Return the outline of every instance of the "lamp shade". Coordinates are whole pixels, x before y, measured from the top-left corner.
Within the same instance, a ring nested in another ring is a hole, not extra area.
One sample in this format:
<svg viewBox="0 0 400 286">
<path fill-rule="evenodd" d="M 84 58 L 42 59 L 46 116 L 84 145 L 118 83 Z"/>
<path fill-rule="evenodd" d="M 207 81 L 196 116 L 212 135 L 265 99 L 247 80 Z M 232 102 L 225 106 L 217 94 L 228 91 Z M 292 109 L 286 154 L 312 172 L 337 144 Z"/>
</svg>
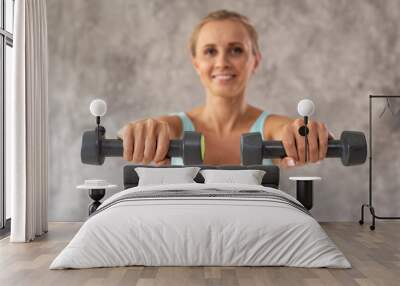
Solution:
<svg viewBox="0 0 400 286">
<path fill-rule="evenodd" d="M 92 115 L 96 117 L 99 116 L 104 116 L 107 110 L 107 105 L 105 101 L 101 99 L 96 99 L 92 101 L 90 105 L 90 111 Z"/>
<path fill-rule="evenodd" d="M 297 109 L 299 114 L 304 117 L 305 116 L 311 116 L 314 112 L 315 107 L 313 101 L 312 101 L 308 99 L 302 99 L 298 104 Z"/>
</svg>

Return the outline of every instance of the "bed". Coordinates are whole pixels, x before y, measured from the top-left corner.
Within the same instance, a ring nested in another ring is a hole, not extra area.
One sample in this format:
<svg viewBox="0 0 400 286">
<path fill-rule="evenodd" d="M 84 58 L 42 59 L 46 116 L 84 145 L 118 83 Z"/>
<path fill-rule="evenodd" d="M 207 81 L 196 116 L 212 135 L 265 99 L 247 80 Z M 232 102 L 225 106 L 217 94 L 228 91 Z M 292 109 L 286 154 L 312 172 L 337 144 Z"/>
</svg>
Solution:
<svg viewBox="0 0 400 286">
<path fill-rule="evenodd" d="M 203 171 L 216 169 L 223 170 L 264 170 L 260 185 L 253 184 L 204 182 L 204 175 L 198 172 L 192 183 L 171 183 L 167 184 L 139 185 L 138 166 L 125 166 L 124 171 L 124 190 L 105 200 L 94 214 L 90 216 L 72 240 L 52 262 L 49 269 L 109 267 L 136 265 L 153 266 L 276 266 L 350 268 L 350 263 L 307 210 L 293 197 L 279 189 L 279 168 L 275 166 L 197 166 Z M 180 166 L 172 166 L 168 168 L 180 168 Z"/>
</svg>

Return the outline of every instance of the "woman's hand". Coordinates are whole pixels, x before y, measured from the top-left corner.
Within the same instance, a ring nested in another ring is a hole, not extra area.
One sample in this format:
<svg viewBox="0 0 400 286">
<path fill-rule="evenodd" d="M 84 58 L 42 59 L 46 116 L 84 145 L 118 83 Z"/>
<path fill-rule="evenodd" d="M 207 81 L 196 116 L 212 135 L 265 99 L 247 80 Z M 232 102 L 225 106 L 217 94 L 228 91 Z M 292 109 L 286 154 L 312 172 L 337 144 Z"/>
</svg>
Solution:
<svg viewBox="0 0 400 286">
<path fill-rule="evenodd" d="M 150 164 L 148 163 L 153 162 L 157 165 L 164 165 L 169 163 L 169 159 L 166 156 L 168 152 L 170 139 L 170 131 L 168 123 L 166 122 L 150 118 L 151 119 L 146 119 L 127 124 L 118 132 L 118 136 L 123 140 L 123 159 L 135 163 Z"/>
<path fill-rule="evenodd" d="M 280 161 L 280 165 L 283 167 L 291 167 L 303 165 L 306 163 L 305 158 L 305 137 L 299 134 L 299 128 L 304 125 L 304 119 L 295 119 L 283 126 L 282 140 L 287 156 Z M 328 139 L 333 137 L 328 130 L 324 123 L 315 121 L 310 121 L 307 126 L 309 130 L 308 136 L 308 158 L 307 163 L 310 162 L 315 163 L 323 160 L 326 156 L 328 144 Z"/>
</svg>

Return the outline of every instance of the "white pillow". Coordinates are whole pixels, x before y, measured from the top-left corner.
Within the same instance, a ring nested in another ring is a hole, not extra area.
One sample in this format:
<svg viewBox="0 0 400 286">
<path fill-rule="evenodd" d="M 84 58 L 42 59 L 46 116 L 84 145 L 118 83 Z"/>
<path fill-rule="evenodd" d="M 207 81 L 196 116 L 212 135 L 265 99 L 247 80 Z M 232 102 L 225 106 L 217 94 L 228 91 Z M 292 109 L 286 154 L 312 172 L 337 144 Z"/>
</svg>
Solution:
<svg viewBox="0 0 400 286">
<path fill-rule="evenodd" d="M 200 172 L 204 178 L 206 183 L 231 183 L 242 184 L 261 185 L 263 177 L 266 172 L 262 170 L 223 170 L 208 169 L 202 170 Z"/>
<path fill-rule="evenodd" d="M 155 168 L 137 167 L 135 170 L 139 177 L 139 181 L 138 186 L 153 185 L 173 184 L 190 183 L 195 183 L 194 179 L 200 169 L 199 167 L 194 167 L 172 168 L 167 168 L 159 167 Z"/>
</svg>

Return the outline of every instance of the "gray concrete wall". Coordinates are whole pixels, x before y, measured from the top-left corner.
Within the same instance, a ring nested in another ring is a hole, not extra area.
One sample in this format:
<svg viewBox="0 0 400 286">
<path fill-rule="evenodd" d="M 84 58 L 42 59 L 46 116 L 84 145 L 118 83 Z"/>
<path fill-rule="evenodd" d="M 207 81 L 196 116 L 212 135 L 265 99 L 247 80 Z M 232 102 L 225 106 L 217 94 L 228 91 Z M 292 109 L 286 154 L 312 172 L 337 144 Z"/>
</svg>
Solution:
<svg viewBox="0 0 400 286">
<path fill-rule="evenodd" d="M 400 94 L 400 1 L 394 0 L 324 0 L 296 0 L 208 1 L 148 0 L 144 1 L 112 0 L 47 0 L 49 44 L 49 105 L 50 135 L 49 214 L 50 220 L 65 221 L 77 221 L 85 218 L 89 201 L 86 192 L 76 190 L 75 186 L 89 178 L 103 178 L 121 186 L 123 161 L 119 159 L 109 159 L 102 167 L 83 165 L 80 161 L 80 148 L 82 131 L 94 128 L 94 119 L 87 110 L 91 100 L 100 96 L 108 102 L 108 113 L 102 121 L 110 137 L 115 137 L 117 131 L 126 121 L 190 109 L 204 100 L 203 88 L 191 66 L 186 47 L 186 42 L 195 24 L 210 11 L 222 8 L 234 10 L 249 16 L 259 32 L 263 61 L 248 90 L 249 101 L 258 106 L 271 112 L 295 116 L 297 102 L 303 98 L 312 98 L 317 108 L 315 118 L 327 123 L 331 131 L 338 137 L 343 130 L 360 130 L 368 133 L 368 94 Z M 368 200 L 368 165 L 344 168 L 338 160 L 330 159 L 318 165 L 282 172 L 281 189 L 294 195 L 295 185 L 287 179 L 293 175 L 317 175 L 324 179 L 315 185 L 315 206 L 312 212 L 319 221 L 358 221 L 361 203 Z M 399 147 L 400 143 L 399 116 L 394 117 L 387 112 L 378 121 L 374 136 L 374 156 L 376 160 L 374 178 L 375 201 L 380 215 L 400 215 Z M 373 111 L 376 119 L 384 106 L 384 101 L 377 100 Z"/>
</svg>

